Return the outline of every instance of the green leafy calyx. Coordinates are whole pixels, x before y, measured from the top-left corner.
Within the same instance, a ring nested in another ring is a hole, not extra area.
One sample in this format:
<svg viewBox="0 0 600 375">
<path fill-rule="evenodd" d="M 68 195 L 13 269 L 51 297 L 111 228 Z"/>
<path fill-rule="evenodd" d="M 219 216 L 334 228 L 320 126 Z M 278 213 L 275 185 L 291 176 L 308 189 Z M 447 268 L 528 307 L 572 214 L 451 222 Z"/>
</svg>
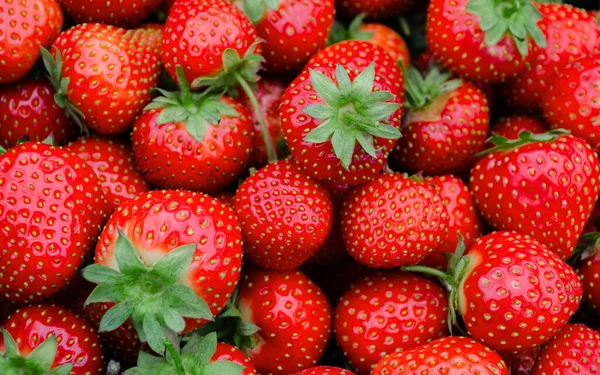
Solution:
<svg viewBox="0 0 600 375">
<path fill-rule="evenodd" d="M 336 20 L 333 25 L 328 44 L 334 44 L 346 40 L 369 40 L 373 37 L 373 32 L 363 31 L 360 30 L 363 25 L 363 21 L 366 15 L 365 13 L 360 13 L 362 14 L 357 15 L 347 28 L 340 22 Z"/>
<path fill-rule="evenodd" d="M 264 17 L 266 13 L 267 9 L 278 10 L 280 4 L 280 0 L 244 0 L 243 5 L 244 11 L 248 16 L 251 21 L 255 24 L 259 23 Z"/>
<path fill-rule="evenodd" d="M 409 66 L 406 70 L 401 64 L 405 77 L 405 85 L 406 103 L 407 107 L 413 110 L 419 110 L 423 109 L 429 105 L 439 96 L 445 93 L 452 92 L 462 85 L 462 79 L 450 79 L 452 74 L 448 72 L 442 72 L 438 66 L 433 65 L 424 79 L 421 74 L 415 67 Z"/>
<path fill-rule="evenodd" d="M 569 130 L 561 129 L 554 129 L 547 132 L 538 134 L 533 134 L 528 131 L 524 131 L 519 134 L 517 139 L 508 139 L 502 136 L 494 134 L 486 141 L 491 142 L 494 146 L 479 153 L 475 156 L 480 157 L 495 152 L 512 150 L 527 144 L 539 142 L 551 142 L 556 140 L 560 136 L 570 134 Z"/>
<path fill-rule="evenodd" d="M 69 363 L 51 369 L 56 357 L 57 347 L 57 341 L 55 336 L 51 335 L 39 345 L 26 357 L 21 356 L 16 343 L 8 331 L 0 330 L 3 337 L 5 352 L 0 354 L 0 369 L 2 374 L 16 374 L 39 375 L 68 375 L 73 368 L 73 364 Z"/>
<path fill-rule="evenodd" d="M 335 154 L 345 169 L 349 169 L 353 157 L 356 144 L 360 145 L 363 151 L 376 159 L 377 153 L 374 143 L 374 137 L 389 139 L 398 139 L 401 135 L 399 130 L 393 126 L 388 124 L 388 118 L 402 106 L 390 101 L 395 99 L 394 95 L 386 91 L 373 91 L 375 72 L 374 62 L 372 63 L 351 81 L 346 70 L 340 63 L 336 68 L 336 73 L 337 84 L 322 73 L 310 68 L 310 76 L 313 88 L 323 103 L 310 105 L 304 108 L 303 112 L 312 118 L 322 120 L 320 124 L 306 135 L 304 141 L 312 143 L 320 143 L 331 142 Z"/>
<path fill-rule="evenodd" d="M 98 331 L 103 332 L 115 330 L 130 318 L 142 342 L 148 342 L 151 349 L 160 354 L 165 351 L 164 338 L 181 333 L 185 328 L 185 318 L 213 320 L 213 317 L 208 305 L 189 287 L 180 283 L 188 271 L 196 249 L 196 244 L 188 244 L 172 250 L 152 265 L 147 265 L 140 259 L 128 237 L 119 229 L 118 236 L 114 246 L 114 252 L 119 271 L 99 264 L 91 265 L 84 269 L 83 275 L 86 280 L 98 284 L 87 299 L 86 304 L 95 303 L 116 303 L 104 314 Z"/>
</svg>

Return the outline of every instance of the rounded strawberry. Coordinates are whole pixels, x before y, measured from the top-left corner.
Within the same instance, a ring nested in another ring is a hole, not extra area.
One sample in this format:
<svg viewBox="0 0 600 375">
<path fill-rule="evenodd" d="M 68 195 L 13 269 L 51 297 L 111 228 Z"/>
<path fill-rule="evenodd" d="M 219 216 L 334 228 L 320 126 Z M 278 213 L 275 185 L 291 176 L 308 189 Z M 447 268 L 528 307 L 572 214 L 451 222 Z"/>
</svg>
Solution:
<svg viewBox="0 0 600 375">
<path fill-rule="evenodd" d="M 489 82 L 503 81 L 514 76 L 525 68 L 525 61 L 531 40 L 541 48 L 545 48 L 547 44 L 543 34 L 537 24 L 542 17 L 532 0 L 513 0 L 507 1 L 485 0 L 459 0 L 455 1 L 431 0 L 428 7 L 426 35 L 428 48 L 432 50 L 437 60 L 452 72 L 471 80 Z"/>
<path fill-rule="evenodd" d="M 354 284 L 341 298 L 336 308 L 334 318 L 334 328 L 337 341 L 349 362 L 359 374 L 369 375 L 377 363 L 388 354 L 403 352 L 448 334 L 448 296 L 446 291 L 435 282 L 416 275 L 394 271 L 388 271 L 369 276 Z"/>
<path fill-rule="evenodd" d="M 344 185 L 355 185 L 364 183 L 374 178 L 382 170 L 388 155 L 400 134 L 399 130 L 402 113 L 401 105 L 403 97 L 394 94 L 395 90 L 382 76 L 378 81 L 375 62 L 371 64 L 360 72 L 351 69 L 347 70 L 343 65 L 316 65 L 312 68 L 304 70 L 286 90 L 280 108 L 282 126 L 291 154 L 308 174 L 316 178 Z"/>
<path fill-rule="evenodd" d="M 108 214 L 112 213 L 125 200 L 149 190 L 149 187 L 144 180 L 139 174 L 133 159 L 133 151 L 130 145 L 126 142 L 116 137 L 95 136 L 85 138 L 81 138 L 66 145 L 62 149 L 72 152 L 85 161 L 94 171 L 98 177 L 102 186 L 105 197 L 108 203 Z"/>
<path fill-rule="evenodd" d="M 302 273 L 298 271 L 290 271 L 284 272 L 252 270 L 241 280 L 239 292 L 239 309 L 244 320 L 257 326 L 260 330 L 254 334 L 255 346 L 247 351 L 250 359 L 254 364 L 258 373 L 265 375 L 286 375 L 314 365 L 320 360 L 330 335 L 331 309 L 328 301 L 320 289 Z"/>
<path fill-rule="evenodd" d="M 430 343 L 405 352 L 391 354 L 380 361 L 373 371 L 371 375 L 436 375 L 440 374 L 459 375 L 509 375 L 509 370 L 502 358 L 498 353 L 475 340 L 465 337 L 456 336 L 441 338 Z"/>
<path fill-rule="evenodd" d="M 600 334 L 588 327 L 577 324 L 568 324 L 549 341 L 542 348 L 531 375 L 553 375 L 557 374 L 564 375 L 593 374 L 597 372 L 600 367 Z"/>
<path fill-rule="evenodd" d="M 0 339 L 0 368 L 3 374 L 54 375 L 99 375 L 104 374 L 104 359 L 99 337 L 90 324 L 73 313 L 61 307 L 50 305 L 32 305 L 18 310 L 3 324 L 2 335 Z"/>
<path fill-rule="evenodd" d="M 535 135 L 523 131 L 515 141 L 498 136 L 493 136 L 492 141 L 496 146 L 484 152 L 488 153 L 471 169 L 470 188 L 477 207 L 485 220 L 498 230 L 513 230 L 530 235 L 546 245 L 563 258 L 571 257 L 580 235 L 598 197 L 600 177 L 600 162 L 590 146 L 582 140 L 557 130 Z"/>
<path fill-rule="evenodd" d="M 63 13 L 58 0 L 0 0 L 0 7 L 0 57 L 0 84 L 13 82 L 25 76 L 32 68 L 40 56 L 40 47 L 49 47 L 59 35 L 63 26 Z"/>
<path fill-rule="evenodd" d="M 55 91 L 46 79 L 35 80 L 24 79 L 12 85 L 0 86 L 0 145 L 9 148 L 14 146 L 24 137 L 28 137 L 28 140 L 41 142 L 51 134 L 55 142 L 60 145 L 64 144 L 74 137 L 77 130 L 75 124 L 68 119 L 64 110 L 57 105 L 54 100 Z"/>
<path fill-rule="evenodd" d="M 343 369 L 335 367 L 327 366 L 318 366 L 310 368 L 295 373 L 292 375 L 356 375 L 350 371 Z"/>
<path fill-rule="evenodd" d="M 95 263 L 84 270 L 84 278 L 98 285 L 87 299 L 86 304 L 95 303 L 115 304 L 103 316 L 99 328 L 100 332 L 112 331 L 131 320 L 142 342 L 146 342 L 156 353 L 163 353 L 165 349 L 164 336 L 171 334 L 186 333 L 204 324 L 222 309 L 233 292 L 240 276 L 242 257 L 242 239 L 238 224 L 231 209 L 217 200 L 203 194 L 181 191 L 154 191 L 137 196 L 122 203 L 109 220 L 100 237 L 96 250 Z"/>
<path fill-rule="evenodd" d="M 323 245 L 329 234 L 332 226 L 333 206 L 330 196 L 324 188 L 301 171 L 294 161 L 287 159 L 270 164 L 258 171 L 243 182 L 237 190 L 234 205 L 234 210 L 239 221 L 245 241 L 246 256 L 254 263 L 266 269 L 287 270 L 295 269 L 311 257 Z"/>
<path fill-rule="evenodd" d="M 346 196 L 341 217 L 344 242 L 349 253 L 359 262 L 374 268 L 389 268 L 417 264 L 441 246 L 447 235 L 448 214 L 441 197 L 431 185 L 397 174 L 384 174 L 372 181 L 350 191 Z"/>
<path fill-rule="evenodd" d="M 107 208 L 100 183 L 92 169 L 81 159 L 72 154 L 47 144 L 28 142 L 11 149 L 0 156 L 0 241 L 2 248 L 0 259 L 0 297 L 6 300 L 19 303 L 31 303 L 52 295 L 68 283 L 91 250 L 104 222 Z"/>
<path fill-rule="evenodd" d="M 398 140 L 391 157 L 400 166 L 413 173 L 422 171 L 425 175 L 467 172 L 475 162 L 475 155 L 483 149 L 489 128 L 489 107 L 484 94 L 475 85 L 463 80 L 449 80 L 450 73 L 442 73 L 433 67 L 424 79 L 415 67 L 409 67 L 407 71 L 406 84 L 407 110 L 402 129 L 402 138 Z"/>
<path fill-rule="evenodd" d="M 336 0 L 336 5 L 339 12 L 346 17 L 354 17 L 362 13 L 364 13 L 368 18 L 381 19 L 391 17 L 410 12 L 419 1 L 413 0 Z"/>
<path fill-rule="evenodd" d="M 508 139 L 518 139 L 521 132 L 527 131 L 533 134 L 540 134 L 548 131 L 548 126 L 541 120 L 536 117 L 523 115 L 515 115 L 499 119 L 492 125 L 491 133 Z M 494 143 L 490 143 L 486 146 L 489 148 L 494 147 Z"/>
<path fill-rule="evenodd" d="M 62 6 L 66 13 L 77 23 L 100 23 L 126 27 L 136 26 L 146 19 L 155 9 L 157 9 L 163 0 L 136 0 L 114 1 L 107 0 L 103 1 L 75 0 L 60 0 Z"/>
</svg>

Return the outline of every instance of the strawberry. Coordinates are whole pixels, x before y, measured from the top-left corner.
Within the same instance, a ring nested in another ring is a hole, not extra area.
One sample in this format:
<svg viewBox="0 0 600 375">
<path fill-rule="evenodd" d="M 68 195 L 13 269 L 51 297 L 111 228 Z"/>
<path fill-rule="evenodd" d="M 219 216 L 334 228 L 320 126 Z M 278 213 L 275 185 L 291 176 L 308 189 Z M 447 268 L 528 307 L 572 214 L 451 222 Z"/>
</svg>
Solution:
<svg viewBox="0 0 600 375">
<path fill-rule="evenodd" d="M 508 367 L 498 353 L 475 340 L 465 337 L 456 336 L 441 338 L 425 345 L 400 353 L 391 354 L 380 361 L 373 371 L 371 375 L 436 375 L 440 374 L 457 375 L 509 375 Z"/>
<path fill-rule="evenodd" d="M 600 366 L 600 333 L 597 332 L 585 326 L 577 324 L 568 324 L 548 342 L 543 346 L 537 360 L 531 375 L 553 375 L 557 374 L 564 375 L 589 374 L 597 373 Z"/>
<path fill-rule="evenodd" d="M 355 375 L 355 374 L 347 370 L 335 367 L 327 366 L 318 366 L 310 368 L 295 373 L 292 375 Z"/>
<path fill-rule="evenodd" d="M 309 0 L 305 1 L 289 0 L 244 0 L 244 10 L 254 24 L 259 37 L 264 41 L 263 47 L 265 59 L 265 67 L 270 72 L 281 72 L 299 69 L 314 54 L 326 45 L 334 21 L 335 9 L 334 0 Z"/>
<path fill-rule="evenodd" d="M 81 159 L 72 154 L 47 144 L 28 142 L 17 146 L 0 156 L 0 241 L 2 248 L 0 259 L 0 294 L 3 299 L 18 303 L 31 303 L 52 295 L 67 284 L 74 275 L 95 242 L 104 220 L 107 209 L 100 182 L 91 168 Z"/>
<path fill-rule="evenodd" d="M 356 16 L 363 13 L 369 18 L 378 19 L 391 17 L 406 13 L 412 10 L 419 1 L 414 0 L 337 0 L 336 5 L 339 12 L 347 18 Z"/>
<path fill-rule="evenodd" d="M 73 313 L 63 308 L 52 305 L 32 305 L 18 310 L 3 324 L 2 335 L 0 339 L 0 368 L 3 374 L 33 374 L 72 375 L 99 375 L 104 374 L 104 358 L 99 338 L 90 324 Z"/>
<path fill-rule="evenodd" d="M 336 307 L 334 318 L 334 328 L 337 341 L 349 362 L 359 374 L 369 375 L 377 363 L 388 354 L 402 352 L 427 343 L 437 338 L 448 334 L 447 318 L 448 314 L 448 296 L 445 290 L 435 282 L 416 275 L 394 271 L 388 271 L 367 277 L 353 285 L 342 297 Z"/>
<path fill-rule="evenodd" d="M 600 170 L 598 159 L 589 145 L 582 140 L 559 131 L 534 135 L 528 132 L 519 133 L 519 139 L 511 140 L 498 136 L 493 136 L 491 141 L 497 145 L 486 151 L 487 155 L 480 160 L 472 169 L 470 181 L 470 189 L 478 209 L 486 221 L 497 229 L 518 231 L 530 235 L 543 243 L 563 258 L 568 258 L 573 253 L 579 237 L 598 197 L 599 192 Z"/>
<path fill-rule="evenodd" d="M 448 217 L 447 209 L 443 204 L 441 196 L 428 184 L 405 177 L 399 174 L 385 174 L 368 183 L 351 190 L 346 196 L 341 217 L 344 242 L 349 253 L 359 262 L 374 268 L 389 268 L 418 263 L 441 246 L 447 235 Z"/>
<path fill-rule="evenodd" d="M 547 41 L 547 47 L 534 46 L 526 61 L 526 68 L 514 79 L 505 83 L 502 88 L 504 99 L 510 107 L 520 111 L 532 111 L 537 109 L 541 101 L 542 94 L 548 91 L 548 85 L 557 72 L 578 57 L 594 52 L 600 40 L 600 29 L 597 25 L 596 17 L 593 13 L 567 4 L 542 3 L 536 5 L 543 17 L 538 23 Z"/>
<path fill-rule="evenodd" d="M 161 4 L 162 0 L 152 0 L 100 1 L 72 0 L 60 0 L 62 6 L 66 13 L 77 23 L 100 23 L 114 25 L 124 27 L 132 27 L 138 25 L 145 19 Z"/>
<path fill-rule="evenodd" d="M 504 352 L 521 351 L 532 349 L 545 343 L 564 326 L 578 308 L 582 294 L 582 286 L 574 270 L 543 244 L 527 236 L 514 232 L 492 232 L 478 239 L 463 258 L 464 242 L 460 241 L 455 254 L 449 262 L 448 272 L 444 272 L 422 266 L 404 267 L 403 270 L 424 272 L 439 277 L 450 292 L 450 321 L 456 322 L 455 311 L 461 315 L 469 335 L 493 349 Z"/>
<path fill-rule="evenodd" d="M 598 281 L 600 278 L 600 232 L 587 232 L 581 238 L 583 243 L 581 245 L 583 249 L 582 259 L 580 263 L 577 267 L 577 272 L 582 283 L 583 291 L 583 298 L 585 303 L 595 312 L 600 313 L 600 288 L 598 288 Z M 596 218 L 596 215 L 590 216 Z"/>
<path fill-rule="evenodd" d="M 398 165 L 412 173 L 422 172 L 427 175 L 436 174 L 467 172 L 475 162 L 475 155 L 483 149 L 487 137 L 489 122 L 489 108 L 485 96 L 477 87 L 466 81 L 460 80 L 449 80 L 450 73 L 443 74 L 434 67 L 424 79 L 414 66 L 407 69 L 406 87 L 407 110 L 402 129 L 403 136 L 397 143 L 391 157 Z"/>
<path fill-rule="evenodd" d="M 386 79 L 377 72 L 375 62 L 360 71 L 345 68 L 341 63 L 336 66 L 330 64 L 324 65 L 315 64 L 313 68 L 305 69 L 286 90 L 280 106 L 281 123 L 291 154 L 308 174 L 315 178 L 343 185 L 355 185 L 364 183 L 374 178 L 382 170 L 388 155 L 400 134 L 399 130 L 402 113 L 401 105 L 403 98 Z M 363 41 L 367 46 L 374 46 Z"/>
<path fill-rule="evenodd" d="M 27 136 L 30 140 L 40 142 L 45 140 L 51 133 L 55 142 L 60 145 L 67 143 L 76 133 L 75 124 L 70 121 L 63 110 L 55 102 L 53 97 L 56 92 L 46 79 L 37 80 L 24 79 L 11 85 L 0 86 L 0 145 L 9 148 L 15 146 L 22 138 Z"/>
<path fill-rule="evenodd" d="M 541 347 L 536 347 L 536 348 L 529 350 L 521 352 L 511 353 L 500 353 L 511 370 L 511 374 L 516 375 L 531 375 L 536 360 L 539 354 Z"/>
<path fill-rule="evenodd" d="M 63 13 L 57 0 L 0 0 L 0 7 L 0 54 L 0 84 L 13 82 L 25 76 L 32 68 L 40 56 L 40 47 L 49 47 L 61 32 L 63 25 Z"/>
<path fill-rule="evenodd" d="M 535 117 L 523 115 L 516 115 L 502 118 L 497 120 L 492 126 L 491 132 L 496 135 L 509 139 L 518 139 L 521 132 L 528 131 L 532 134 L 540 134 L 548 131 L 548 126 L 541 120 Z M 487 148 L 495 146 L 491 143 L 489 143 Z"/>
<path fill-rule="evenodd" d="M 100 134 L 113 134 L 125 132 L 131 127 L 136 116 L 150 100 L 150 89 L 157 85 L 161 66 L 158 53 L 163 33 L 155 29 L 136 29 L 128 30 L 102 24 L 81 24 L 64 31 L 53 44 L 52 55 L 46 50 L 42 50 L 43 59 L 53 85 L 57 92 L 55 98 L 60 106 L 65 108 L 68 115 L 78 122 L 81 127 L 86 126 Z"/>
<path fill-rule="evenodd" d="M 85 303 L 115 303 L 103 316 L 99 329 L 100 333 L 111 331 L 131 320 L 142 342 L 146 342 L 156 353 L 164 353 L 164 335 L 188 332 L 204 324 L 223 308 L 237 285 L 241 268 L 242 252 L 241 235 L 237 221 L 231 209 L 217 200 L 202 194 L 182 190 L 178 191 L 154 191 L 137 196 L 122 203 L 109 220 L 100 237 L 96 250 L 94 264 L 84 269 L 84 277 L 89 281 L 98 284 Z"/>
<path fill-rule="evenodd" d="M 459 0 L 455 1 L 431 0 L 428 9 L 426 35 L 428 48 L 432 50 L 437 61 L 454 73 L 470 80 L 489 82 L 503 81 L 516 75 L 526 67 L 524 63 L 530 44 L 535 44 L 544 49 L 547 44 L 543 34 L 537 24 L 542 17 L 532 0 L 497 1 L 493 0 Z"/>
<path fill-rule="evenodd" d="M 552 129 L 561 128 L 569 130 L 572 134 L 585 140 L 596 149 L 600 143 L 600 132 L 596 129 L 600 124 L 600 107 L 598 103 L 600 99 L 600 54 L 592 56 L 583 57 L 562 69 L 557 77 L 548 82 L 548 90 L 541 92 L 541 108 L 545 118 Z"/>
<path fill-rule="evenodd" d="M 226 95 L 216 95 L 206 92 L 199 94 L 192 94 L 184 77 L 182 69 L 178 67 L 182 92 L 170 92 L 162 91 L 163 96 L 157 97 L 135 121 L 132 136 L 133 148 L 137 165 L 143 177 L 152 184 L 160 188 L 185 189 L 213 193 L 223 189 L 235 180 L 244 170 L 250 157 L 253 143 L 253 127 L 250 114 L 240 102 Z"/>
<path fill-rule="evenodd" d="M 108 203 L 108 210 L 110 214 L 125 200 L 137 195 L 148 191 L 149 187 L 144 180 L 139 174 L 133 159 L 133 152 L 131 146 L 126 142 L 116 137 L 98 136 L 77 139 L 64 147 L 65 150 L 72 152 L 85 161 L 94 171 L 98 177 L 102 186 L 104 195 Z"/>
<path fill-rule="evenodd" d="M 324 188 L 301 171 L 296 163 L 288 159 L 270 164 L 258 171 L 243 182 L 237 190 L 234 202 L 234 210 L 239 221 L 245 241 L 246 254 L 252 262 L 265 269 L 286 270 L 295 269 L 311 257 L 324 243 L 331 230 L 333 210 L 331 198 Z"/>
<path fill-rule="evenodd" d="M 314 365 L 319 361 L 327 344 L 330 335 L 331 311 L 329 303 L 321 290 L 299 271 L 288 271 L 284 272 L 252 270 L 243 278 L 239 291 L 239 308 L 243 320 L 261 328 L 254 336 L 256 342 L 255 347 L 247 350 L 250 359 L 254 364 L 258 373 L 265 375 L 286 375 Z"/>
<path fill-rule="evenodd" d="M 430 177 L 425 178 L 425 182 L 432 185 L 442 198 L 442 201 L 448 212 L 448 236 L 441 246 L 423 260 L 420 264 L 435 268 L 445 269 L 447 266 L 447 259 L 444 253 L 449 253 L 453 254 L 459 242 L 459 234 L 463 237 L 466 247 L 470 248 L 474 241 L 482 235 L 483 227 L 481 220 L 468 188 L 459 178 L 451 175 L 442 175 L 444 176 Z"/>
</svg>

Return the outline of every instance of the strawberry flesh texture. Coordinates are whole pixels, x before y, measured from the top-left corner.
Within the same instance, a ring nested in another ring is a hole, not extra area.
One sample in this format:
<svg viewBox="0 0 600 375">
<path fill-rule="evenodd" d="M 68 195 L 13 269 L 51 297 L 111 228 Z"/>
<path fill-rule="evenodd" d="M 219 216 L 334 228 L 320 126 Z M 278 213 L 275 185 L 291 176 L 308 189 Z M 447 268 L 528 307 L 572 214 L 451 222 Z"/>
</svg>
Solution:
<svg viewBox="0 0 600 375">
<path fill-rule="evenodd" d="M 61 4 L 65 11 L 72 19 L 78 23 L 100 23 L 114 25 L 122 27 L 132 27 L 137 25 L 149 16 L 153 11 L 159 7 L 163 0 L 137 0 L 115 1 L 106 0 L 104 1 L 68 0 L 60 0 Z"/>
</svg>

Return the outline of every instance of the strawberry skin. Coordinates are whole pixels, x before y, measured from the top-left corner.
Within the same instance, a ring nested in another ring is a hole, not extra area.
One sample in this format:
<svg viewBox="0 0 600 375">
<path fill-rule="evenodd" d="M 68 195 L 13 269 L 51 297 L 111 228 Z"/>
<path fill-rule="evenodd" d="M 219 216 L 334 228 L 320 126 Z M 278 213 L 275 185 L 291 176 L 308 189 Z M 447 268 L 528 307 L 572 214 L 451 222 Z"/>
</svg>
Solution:
<svg viewBox="0 0 600 375">
<path fill-rule="evenodd" d="M 294 375 L 356 375 L 350 371 L 343 369 L 335 367 L 325 366 L 317 366 L 300 371 L 293 374 Z"/>
<path fill-rule="evenodd" d="M 594 253 L 588 258 L 583 260 L 577 268 L 577 271 L 581 280 L 583 289 L 583 298 L 585 303 L 598 314 L 600 314 L 600 288 L 598 287 L 600 278 L 600 251 L 595 249 Z"/>
<path fill-rule="evenodd" d="M 209 362 L 226 361 L 232 362 L 236 364 L 244 367 L 243 371 L 238 375 L 258 375 L 253 364 L 249 358 L 245 355 L 243 351 L 236 347 L 228 344 L 222 343 L 217 343 L 216 351 L 212 357 Z"/>
<path fill-rule="evenodd" d="M 410 53 L 407 45 L 403 38 L 393 29 L 383 24 L 377 23 L 365 23 L 357 31 L 372 34 L 368 40 L 368 41 L 385 49 L 394 60 L 407 66 L 411 63 Z"/>
<path fill-rule="evenodd" d="M 148 16 L 161 4 L 162 0 L 136 0 L 114 1 L 107 0 L 103 1 L 69 0 L 60 0 L 62 6 L 67 14 L 78 23 L 100 23 L 114 25 L 122 27 L 130 27 L 135 26 L 142 22 Z"/>
<path fill-rule="evenodd" d="M 518 139 L 519 134 L 524 131 L 528 131 L 533 134 L 540 134 L 548 131 L 548 126 L 541 120 L 535 117 L 523 115 L 517 115 L 513 116 L 505 117 L 496 121 L 493 125 L 491 131 L 494 134 L 510 139 Z M 493 145 L 488 145 L 489 147 L 493 147 Z"/>
<path fill-rule="evenodd" d="M 0 157 L 0 242 L 3 250 L 0 259 L 0 294 L 5 300 L 21 303 L 30 303 L 52 295 L 68 283 L 77 271 L 96 240 L 104 220 L 107 208 L 100 183 L 92 169 L 81 158 L 50 145 L 27 142 L 11 149 Z"/>
<path fill-rule="evenodd" d="M 369 375 L 374 366 L 387 354 L 402 352 L 427 343 L 437 338 L 448 334 L 447 318 L 448 314 L 448 296 L 446 291 L 435 282 L 409 273 L 391 271 L 367 277 L 356 283 L 342 296 L 336 307 L 334 321 L 335 336 L 339 345 L 352 367 L 356 369 L 358 374 Z"/>
</svg>

